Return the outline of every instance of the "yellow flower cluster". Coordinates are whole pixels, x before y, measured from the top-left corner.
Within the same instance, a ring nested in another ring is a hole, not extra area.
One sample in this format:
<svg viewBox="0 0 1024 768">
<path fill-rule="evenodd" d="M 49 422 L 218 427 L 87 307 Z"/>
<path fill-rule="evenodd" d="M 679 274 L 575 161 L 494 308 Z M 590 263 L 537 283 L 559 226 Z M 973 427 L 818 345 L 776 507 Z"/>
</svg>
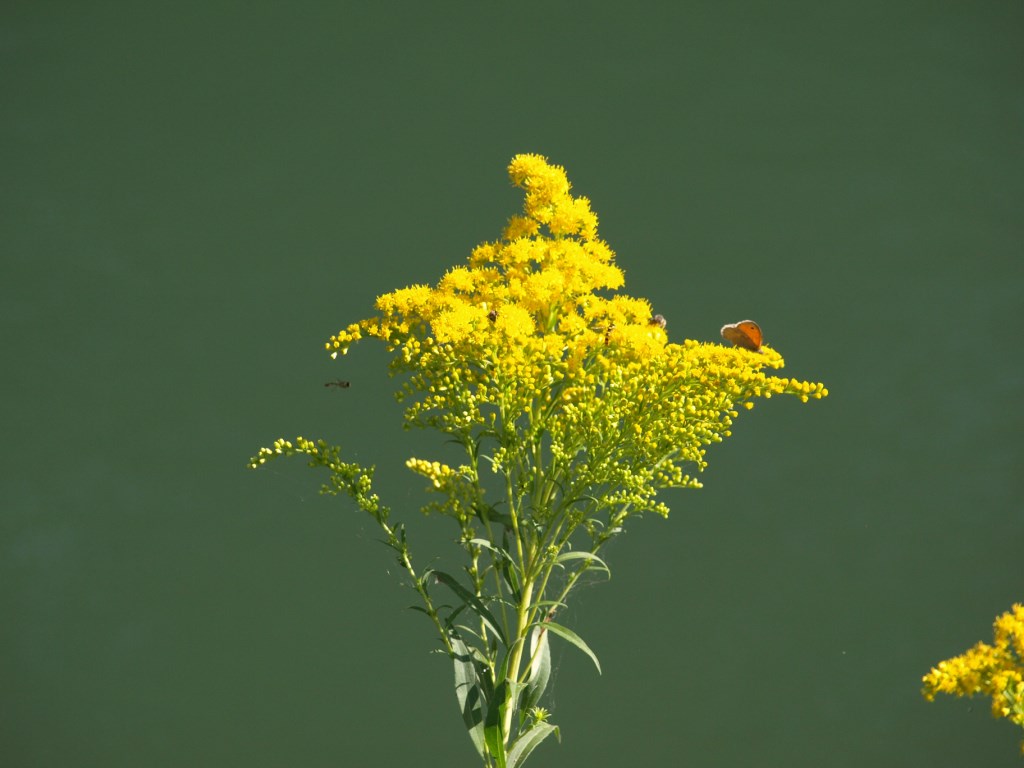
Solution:
<svg viewBox="0 0 1024 768">
<path fill-rule="evenodd" d="M 349 495 L 361 509 L 375 516 L 384 525 L 389 513 L 388 508 L 380 504 L 379 498 L 372 490 L 373 468 L 366 469 L 357 464 L 344 462 L 340 459 L 340 447 L 328 445 L 324 440 L 313 441 L 300 436 L 294 442 L 284 439 L 275 440 L 271 447 L 263 447 L 249 462 L 249 468 L 255 469 L 280 456 L 306 455 L 309 460 L 309 466 L 327 468 L 330 472 L 329 482 L 322 487 L 322 493 L 336 495 L 342 493 Z"/>
<path fill-rule="evenodd" d="M 441 462 L 412 458 L 406 462 L 406 466 L 414 472 L 430 480 L 429 490 L 444 496 L 444 501 L 428 503 L 423 509 L 424 513 L 436 512 L 453 516 L 465 527 L 473 517 L 477 515 L 482 505 L 476 475 L 472 468 L 465 465 L 455 468 Z"/>
<path fill-rule="evenodd" d="M 415 285 L 379 297 L 375 305 L 379 316 L 351 325 L 331 338 L 326 347 L 333 355 L 346 353 L 352 343 L 366 336 L 382 339 L 396 354 L 391 371 L 409 373 L 399 397 L 413 401 L 405 413 L 408 425 L 435 427 L 467 444 L 484 432 L 496 437 L 501 446 L 491 459 L 495 472 L 508 469 L 522 441 L 545 434 L 546 476 L 566 499 L 598 488 L 614 489 L 616 503 L 667 512 L 651 500 L 657 488 L 700 485 L 680 468 L 704 469 L 704 447 L 728 435 L 738 407 L 752 407 L 752 398 L 791 393 L 804 401 L 828 395 L 822 384 L 766 375 L 765 370 L 783 367 L 781 355 L 766 346 L 758 352 L 693 341 L 669 343 L 665 328 L 645 299 L 598 292 L 619 289 L 625 280 L 608 245 L 597 237 L 597 219 L 585 197 L 572 198 L 565 170 L 536 155 L 518 155 L 508 168 L 512 181 L 526 191 L 524 214 L 511 219 L 500 241 L 477 246 L 466 265 L 453 268 L 434 287 Z"/>
<path fill-rule="evenodd" d="M 999 616 L 994 623 L 994 644 L 978 643 L 963 654 L 941 662 L 924 677 L 923 695 L 931 702 L 939 692 L 959 696 L 970 696 L 979 693 L 991 697 L 993 716 L 1006 718 L 1024 729 L 1024 605 L 1014 604 L 1011 610 Z M 1024 754 L 1024 741 L 1020 746 Z"/>
<path fill-rule="evenodd" d="M 430 479 L 434 487 L 439 489 L 450 481 L 456 474 L 455 470 L 448 466 L 437 461 L 431 462 L 424 460 L 414 458 L 407 461 L 406 464 L 408 468 Z"/>
<path fill-rule="evenodd" d="M 378 521 L 455 665 L 461 707 L 473 742 L 486 765 L 518 765 L 541 740 L 557 730 L 537 704 L 550 678 L 549 636 L 559 636 L 598 661 L 583 639 L 553 619 L 584 576 L 609 571 L 597 551 L 624 530 L 628 517 L 650 511 L 669 514 L 656 494 L 667 487 L 700 487 L 695 475 L 706 467 L 705 449 L 730 435 L 734 418 L 758 398 L 788 393 L 805 402 L 828 395 L 822 384 L 772 375 L 784 365 L 781 355 L 771 348 L 748 349 L 690 340 L 670 342 L 665 319 L 646 300 L 618 293 L 625 281 L 611 248 L 598 237 L 597 220 L 586 197 L 574 197 L 564 170 L 537 155 L 518 155 L 508 168 L 511 181 L 526 193 L 523 212 L 509 220 L 500 239 L 475 247 L 466 264 L 452 268 L 434 285 L 413 285 L 378 297 L 375 316 L 342 329 L 326 343 L 331 356 L 346 353 L 354 342 L 367 337 L 382 340 L 393 355 L 390 373 L 402 376 L 399 399 L 406 403 L 405 426 L 435 427 L 465 451 L 466 463 L 458 466 L 413 457 L 406 466 L 427 480 L 431 499 L 423 510 L 450 516 L 458 523 L 469 586 L 440 568 L 418 572 L 413 566 L 403 524 L 389 524 L 389 512 L 371 491 L 372 470 L 343 462 L 336 447 L 299 438 L 262 449 L 250 464 L 255 467 L 282 455 L 302 454 L 331 473 L 327 493 L 346 493 Z M 457 605 L 435 603 L 430 592 L 437 583 L 454 592 Z"/>
</svg>

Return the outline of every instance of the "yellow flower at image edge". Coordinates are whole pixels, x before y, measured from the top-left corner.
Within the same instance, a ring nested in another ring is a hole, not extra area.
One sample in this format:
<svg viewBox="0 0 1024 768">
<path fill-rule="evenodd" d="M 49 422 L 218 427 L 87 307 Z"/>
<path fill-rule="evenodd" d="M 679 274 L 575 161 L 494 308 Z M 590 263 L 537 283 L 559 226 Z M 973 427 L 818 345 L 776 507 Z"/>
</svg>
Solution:
<svg viewBox="0 0 1024 768">
<path fill-rule="evenodd" d="M 961 697 L 981 694 L 991 697 L 992 716 L 1006 718 L 1024 729 L 1024 604 L 1014 604 L 1011 610 L 999 616 L 994 623 L 994 641 L 992 645 L 980 642 L 964 653 L 938 663 L 923 679 L 924 686 L 922 692 L 927 700 L 932 701 L 938 693 L 945 693 Z M 1024 755 L 1024 740 L 1020 748 Z"/>
</svg>

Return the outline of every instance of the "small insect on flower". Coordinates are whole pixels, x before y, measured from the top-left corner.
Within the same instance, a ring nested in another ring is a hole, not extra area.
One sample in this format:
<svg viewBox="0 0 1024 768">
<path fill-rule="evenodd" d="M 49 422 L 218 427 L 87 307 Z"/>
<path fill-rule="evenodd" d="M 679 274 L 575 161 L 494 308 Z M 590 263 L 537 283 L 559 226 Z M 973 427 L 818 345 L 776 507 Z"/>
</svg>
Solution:
<svg viewBox="0 0 1024 768">
<path fill-rule="evenodd" d="M 325 387 L 336 387 L 342 389 L 349 388 L 351 385 L 350 381 L 338 379 L 336 380 L 329 381 L 324 384 Z"/>
<path fill-rule="evenodd" d="M 721 336 L 726 340 L 737 346 L 753 351 L 759 351 L 763 342 L 762 332 L 758 324 L 751 320 L 744 320 L 737 323 L 724 325 L 721 329 Z"/>
<path fill-rule="evenodd" d="M 610 338 L 611 334 L 615 329 L 616 327 L 614 323 L 610 323 L 605 332 L 604 339 L 604 345 L 608 346 L 610 342 Z"/>
<path fill-rule="evenodd" d="M 492 323 L 496 322 L 498 315 L 498 309 L 492 309 L 487 313 L 488 320 Z"/>
<path fill-rule="evenodd" d="M 648 325 L 657 326 L 662 329 L 665 329 L 667 325 L 667 322 L 664 316 L 660 314 L 654 314 L 651 318 Z"/>
</svg>

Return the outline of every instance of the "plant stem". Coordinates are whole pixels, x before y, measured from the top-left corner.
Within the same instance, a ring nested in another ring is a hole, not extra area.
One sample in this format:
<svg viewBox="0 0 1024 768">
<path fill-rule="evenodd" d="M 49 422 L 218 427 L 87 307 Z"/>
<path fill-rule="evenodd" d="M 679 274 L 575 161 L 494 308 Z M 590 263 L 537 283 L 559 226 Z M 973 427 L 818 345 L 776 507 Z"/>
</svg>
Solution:
<svg viewBox="0 0 1024 768">
<path fill-rule="evenodd" d="M 519 676 L 518 671 L 520 666 L 528 632 L 531 625 L 532 599 L 534 584 L 532 579 L 523 583 L 522 597 L 519 603 L 517 613 L 517 631 L 511 650 L 512 655 L 508 664 L 506 680 L 512 683 L 516 682 Z M 506 706 L 504 720 L 502 725 L 504 742 L 508 744 L 511 732 L 511 726 L 517 702 L 511 700 Z M 511 686 L 510 691 L 517 693 L 517 686 Z"/>
</svg>

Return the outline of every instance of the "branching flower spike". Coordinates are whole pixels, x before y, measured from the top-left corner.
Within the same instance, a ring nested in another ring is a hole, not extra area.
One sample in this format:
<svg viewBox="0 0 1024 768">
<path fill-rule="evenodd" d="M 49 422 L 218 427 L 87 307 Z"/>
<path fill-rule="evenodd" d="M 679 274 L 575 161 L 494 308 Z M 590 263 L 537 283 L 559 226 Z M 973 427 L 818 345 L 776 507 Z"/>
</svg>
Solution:
<svg viewBox="0 0 1024 768">
<path fill-rule="evenodd" d="M 332 356 L 346 355 L 354 343 L 369 336 L 382 341 L 394 354 L 390 371 L 399 377 L 406 426 L 433 428 L 464 449 L 465 463 L 453 466 L 426 458 L 410 458 L 406 466 L 425 479 L 432 499 L 423 511 L 453 519 L 465 559 L 461 574 L 415 570 L 402 526 L 393 524 L 371 489 L 372 470 L 342 462 L 338 448 L 300 438 L 262 449 L 252 461 L 254 468 L 279 455 L 302 454 L 331 473 L 327 492 L 348 494 L 380 524 L 454 664 L 457 701 L 470 736 L 484 765 L 516 768 L 546 736 L 559 732 L 540 703 L 550 676 L 549 641 L 552 635 L 577 647 L 599 665 L 590 646 L 555 619 L 582 577 L 609 573 L 599 550 L 623 531 L 627 521 L 649 511 L 667 517 L 668 509 L 657 493 L 666 488 L 698 488 L 707 447 L 729 436 L 739 410 L 778 393 L 794 395 L 804 402 L 828 395 L 824 385 L 771 375 L 784 364 L 780 354 L 768 346 L 752 349 L 689 340 L 669 343 L 669 324 L 646 300 L 619 293 L 625 280 L 608 245 L 598 237 L 597 219 L 587 198 L 573 196 L 564 170 L 538 155 L 516 155 L 508 168 L 512 182 L 526 192 L 523 214 L 511 217 L 500 239 L 477 246 L 464 265 L 451 268 L 434 286 L 414 285 L 378 297 L 375 315 L 338 331 L 325 345 Z"/>
</svg>

